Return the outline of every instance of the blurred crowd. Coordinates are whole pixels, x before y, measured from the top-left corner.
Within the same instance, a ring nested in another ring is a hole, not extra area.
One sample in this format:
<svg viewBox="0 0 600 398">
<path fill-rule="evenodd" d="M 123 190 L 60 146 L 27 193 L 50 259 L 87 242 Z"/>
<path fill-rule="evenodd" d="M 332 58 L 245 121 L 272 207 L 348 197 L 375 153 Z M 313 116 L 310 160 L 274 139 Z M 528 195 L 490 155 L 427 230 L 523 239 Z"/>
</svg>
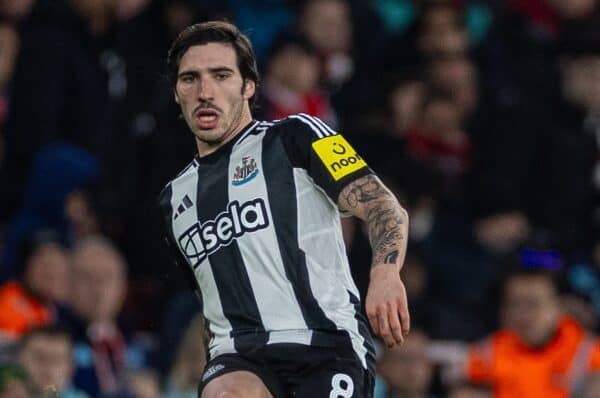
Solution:
<svg viewBox="0 0 600 398">
<path fill-rule="evenodd" d="M 253 42 L 262 74 L 254 117 L 268 120 L 302 112 L 317 116 L 342 133 L 396 194 L 411 216 L 409 250 L 402 273 L 411 306 L 413 330 L 402 347 L 378 352 L 376 398 L 600 397 L 600 344 L 593 333 L 600 331 L 600 1 L 583 0 L 0 0 L 0 397 L 195 397 L 197 383 L 205 364 L 207 336 L 198 301 L 185 271 L 176 267 L 166 246 L 156 199 L 162 187 L 188 163 L 196 150 L 166 79 L 165 60 L 170 43 L 181 29 L 195 22 L 217 19 L 233 20 Z M 371 255 L 363 225 L 355 219 L 343 219 L 344 235 L 355 280 L 365 298 Z"/>
</svg>

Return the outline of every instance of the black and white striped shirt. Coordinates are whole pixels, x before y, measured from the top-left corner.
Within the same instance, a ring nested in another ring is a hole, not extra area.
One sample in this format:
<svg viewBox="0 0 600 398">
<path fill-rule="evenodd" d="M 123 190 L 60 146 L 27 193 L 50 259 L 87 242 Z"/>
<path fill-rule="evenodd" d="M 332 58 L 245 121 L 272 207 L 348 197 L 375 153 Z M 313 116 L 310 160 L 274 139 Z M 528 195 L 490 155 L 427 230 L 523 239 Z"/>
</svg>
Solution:
<svg viewBox="0 0 600 398">
<path fill-rule="evenodd" d="M 332 345 L 332 337 L 345 336 L 366 368 L 373 360 L 373 344 L 364 318 L 359 311 L 359 294 L 351 276 L 343 241 L 337 199 L 340 192 L 348 183 L 372 172 L 344 138 L 318 119 L 304 114 L 298 114 L 276 122 L 252 122 L 232 140 L 210 155 L 195 158 L 161 193 L 160 202 L 166 221 L 169 241 L 193 272 L 203 301 L 203 311 L 214 337 L 209 346 L 211 358 L 224 353 L 239 352 L 260 345 L 283 342 L 322 346 Z"/>
</svg>

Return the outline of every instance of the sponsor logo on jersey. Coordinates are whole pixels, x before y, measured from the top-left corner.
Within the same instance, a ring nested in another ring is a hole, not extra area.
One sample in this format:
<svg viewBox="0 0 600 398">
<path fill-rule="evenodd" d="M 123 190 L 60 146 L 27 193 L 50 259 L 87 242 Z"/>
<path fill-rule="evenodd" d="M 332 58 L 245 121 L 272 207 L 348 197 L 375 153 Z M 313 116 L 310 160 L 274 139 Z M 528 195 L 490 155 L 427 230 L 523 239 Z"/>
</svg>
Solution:
<svg viewBox="0 0 600 398">
<path fill-rule="evenodd" d="M 253 179 L 259 173 L 255 159 L 248 156 L 242 158 L 242 164 L 237 166 L 236 166 L 232 181 L 233 186 L 238 186 L 244 184 L 249 181 Z"/>
<path fill-rule="evenodd" d="M 218 372 L 224 369 L 226 367 L 225 366 L 221 364 L 217 364 L 208 368 L 204 373 L 201 381 L 203 382 Z"/>
<path fill-rule="evenodd" d="M 365 162 L 341 135 L 333 135 L 315 141 L 312 145 L 313 149 L 326 167 L 328 171 L 334 179 L 336 181 L 368 165 Z"/>
<path fill-rule="evenodd" d="M 242 203 L 235 201 L 229 203 L 227 210 L 217 215 L 215 219 L 207 221 L 201 224 L 197 223 L 190 227 L 182 234 L 178 238 L 178 242 L 182 250 L 192 265 L 195 266 L 201 262 L 209 255 L 218 251 L 221 247 L 229 245 L 232 241 L 240 237 L 246 233 L 255 231 L 266 228 L 269 224 L 268 216 L 265 204 L 261 198 Z"/>
</svg>

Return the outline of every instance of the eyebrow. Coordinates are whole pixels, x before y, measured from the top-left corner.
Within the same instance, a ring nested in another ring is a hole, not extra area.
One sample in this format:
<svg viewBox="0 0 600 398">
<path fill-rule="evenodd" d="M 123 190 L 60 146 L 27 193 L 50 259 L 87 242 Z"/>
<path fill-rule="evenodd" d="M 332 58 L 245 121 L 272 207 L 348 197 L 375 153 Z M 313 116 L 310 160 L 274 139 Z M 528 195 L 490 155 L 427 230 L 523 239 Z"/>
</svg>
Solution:
<svg viewBox="0 0 600 398">
<path fill-rule="evenodd" d="M 222 66 L 218 66 L 220 67 L 208 68 L 209 73 L 227 72 L 234 73 L 234 70 L 228 67 Z M 185 71 L 181 71 L 178 75 L 178 77 L 181 77 L 187 75 L 198 75 L 201 73 L 197 70 L 183 70 Z"/>
</svg>

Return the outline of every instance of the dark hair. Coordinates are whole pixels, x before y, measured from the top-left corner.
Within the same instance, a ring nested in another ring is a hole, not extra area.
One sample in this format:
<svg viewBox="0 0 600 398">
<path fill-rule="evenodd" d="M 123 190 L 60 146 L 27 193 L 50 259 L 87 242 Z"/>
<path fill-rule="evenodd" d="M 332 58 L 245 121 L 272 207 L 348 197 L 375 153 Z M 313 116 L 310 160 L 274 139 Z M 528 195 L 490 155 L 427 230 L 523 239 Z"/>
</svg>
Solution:
<svg viewBox="0 0 600 398">
<path fill-rule="evenodd" d="M 558 283 L 557 279 L 559 275 L 557 273 L 546 269 L 534 268 L 526 268 L 521 266 L 510 269 L 503 277 L 502 280 L 502 285 L 503 295 L 505 294 L 508 284 L 517 279 L 539 279 L 547 281 L 553 290 L 558 294 L 559 292 Z"/>
<path fill-rule="evenodd" d="M 35 326 L 27 330 L 27 332 L 20 338 L 19 343 L 19 348 L 22 349 L 34 338 L 38 336 L 44 336 L 57 339 L 65 339 L 72 347 L 72 340 L 71 336 L 67 330 L 61 326 L 53 325 L 47 325 Z"/>
<path fill-rule="evenodd" d="M 247 79 L 253 81 L 258 88 L 259 82 L 259 74 L 256 59 L 252 45 L 248 37 L 239 31 L 235 25 L 224 21 L 207 21 L 209 22 L 198 23 L 185 28 L 177 37 L 174 41 L 168 53 L 167 61 L 168 75 L 172 88 L 176 83 L 180 60 L 189 48 L 196 45 L 201 45 L 209 43 L 221 43 L 230 45 L 236 51 L 237 65 L 244 81 Z M 253 106 L 256 94 L 250 100 L 250 105 Z"/>
<path fill-rule="evenodd" d="M 266 59 L 270 59 L 276 56 L 277 54 L 290 47 L 294 47 L 298 49 L 302 52 L 308 55 L 314 56 L 318 56 L 317 50 L 307 38 L 294 32 L 290 32 L 284 31 L 277 35 L 269 48 Z"/>
</svg>

